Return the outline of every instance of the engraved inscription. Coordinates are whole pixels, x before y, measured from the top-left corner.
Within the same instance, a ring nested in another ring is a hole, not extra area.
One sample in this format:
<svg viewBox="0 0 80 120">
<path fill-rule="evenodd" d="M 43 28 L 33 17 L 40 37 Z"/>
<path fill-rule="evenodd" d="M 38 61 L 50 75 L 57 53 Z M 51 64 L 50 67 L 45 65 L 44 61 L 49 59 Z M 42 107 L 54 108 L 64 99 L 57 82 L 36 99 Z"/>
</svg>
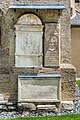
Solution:
<svg viewBox="0 0 80 120">
<path fill-rule="evenodd" d="M 16 26 L 15 24 L 16 32 L 16 48 L 15 52 L 16 50 L 15 57 L 15 66 L 18 67 L 42 67 L 42 42 L 43 28 L 41 20 L 36 16 L 32 14 L 27 14 L 22 16 L 18 19 L 17 24 Z"/>
<path fill-rule="evenodd" d="M 59 86 L 60 78 L 41 78 L 43 77 L 39 78 L 28 78 L 24 77 L 26 78 L 19 78 L 18 80 L 19 90 L 18 92 L 19 96 L 18 100 L 19 102 L 22 101 L 30 101 L 35 102 L 33 101 L 39 102 L 37 101 L 41 102 L 44 101 L 45 103 L 45 99 L 48 103 L 49 100 L 54 101 L 52 100 L 57 100 L 61 99 L 59 97 L 60 92 L 59 90 Z"/>
<path fill-rule="evenodd" d="M 48 66 L 54 67 L 52 66 L 59 66 L 59 38 L 60 40 L 59 35 L 59 24 L 55 23 L 50 23 L 52 24 L 48 23 L 46 24 L 45 25 L 45 41 L 44 46 L 45 44 L 44 48 L 44 52 L 45 56 L 44 55 L 45 61 L 44 62 L 45 66 L 49 67 Z"/>
</svg>

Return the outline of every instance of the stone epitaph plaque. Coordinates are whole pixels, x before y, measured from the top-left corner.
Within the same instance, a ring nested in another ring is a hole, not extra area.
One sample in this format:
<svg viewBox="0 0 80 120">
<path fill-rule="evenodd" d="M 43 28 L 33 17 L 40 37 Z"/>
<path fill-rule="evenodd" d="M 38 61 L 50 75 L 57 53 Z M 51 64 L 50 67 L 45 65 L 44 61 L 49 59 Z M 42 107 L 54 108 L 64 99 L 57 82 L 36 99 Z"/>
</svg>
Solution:
<svg viewBox="0 0 80 120">
<path fill-rule="evenodd" d="M 40 27 L 35 27 L 29 26 L 25 28 L 27 29 L 22 31 L 20 30 L 21 31 L 16 31 L 16 36 L 17 34 L 16 41 L 16 51 L 15 58 L 16 62 L 15 63 L 16 67 L 42 67 L 42 55 L 43 57 L 42 50 L 42 30 L 41 32 L 42 28 Z M 32 28 L 29 28 L 30 27 Z"/>
<path fill-rule="evenodd" d="M 57 23 L 46 23 L 45 26 L 45 35 L 44 50 L 44 64 L 46 67 L 50 67 L 59 66 L 59 45 L 60 39 L 59 41 L 60 37 L 59 38 L 60 34 L 59 31 L 60 33 L 60 25 Z"/>
<path fill-rule="evenodd" d="M 59 101 L 60 99 L 60 75 L 57 75 L 55 78 L 54 75 L 20 75 L 18 78 L 18 102 L 48 102 Z"/>
<path fill-rule="evenodd" d="M 16 32 L 15 30 L 16 36 L 16 40 L 15 44 L 16 42 L 15 49 L 15 66 L 18 67 L 42 67 L 42 59 L 43 53 L 42 42 L 43 30 L 43 26 L 40 19 L 36 16 L 32 14 L 27 14 L 25 15 L 24 15 L 20 18 L 19 19 L 17 22 L 16 26 L 15 24 Z"/>
</svg>

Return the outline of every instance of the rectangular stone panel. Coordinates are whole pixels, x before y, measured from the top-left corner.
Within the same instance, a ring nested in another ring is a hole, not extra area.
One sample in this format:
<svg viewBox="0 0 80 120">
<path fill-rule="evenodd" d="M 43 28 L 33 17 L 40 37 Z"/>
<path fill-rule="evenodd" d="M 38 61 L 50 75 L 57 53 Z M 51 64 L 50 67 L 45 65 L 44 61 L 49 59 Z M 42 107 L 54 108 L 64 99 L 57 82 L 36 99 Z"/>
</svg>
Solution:
<svg viewBox="0 0 80 120">
<path fill-rule="evenodd" d="M 15 54 L 15 66 L 18 67 L 42 67 L 42 55 L 43 57 L 42 48 L 42 37 L 43 31 L 42 33 L 43 25 L 42 27 L 40 26 L 35 27 L 34 25 L 34 27 L 30 26 L 24 26 L 20 27 L 22 26 L 17 26 L 16 35 L 16 39 Z"/>
<path fill-rule="evenodd" d="M 60 79 L 59 77 L 55 78 L 57 77 L 52 78 L 54 77 L 44 77 L 46 76 L 42 77 L 43 76 L 37 77 L 33 76 L 31 77 L 19 77 L 18 80 L 18 102 L 51 102 L 60 100 Z"/>
<path fill-rule="evenodd" d="M 60 25 L 57 23 L 46 23 L 45 26 L 45 33 L 44 48 L 44 66 L 49 67 L 59 66 L 59 43 L 60 45 L 59 41 L 60 42 L 59 38 L 60 40 L 60 32 L 59 34 L 60 30 Z"/>
</svg>

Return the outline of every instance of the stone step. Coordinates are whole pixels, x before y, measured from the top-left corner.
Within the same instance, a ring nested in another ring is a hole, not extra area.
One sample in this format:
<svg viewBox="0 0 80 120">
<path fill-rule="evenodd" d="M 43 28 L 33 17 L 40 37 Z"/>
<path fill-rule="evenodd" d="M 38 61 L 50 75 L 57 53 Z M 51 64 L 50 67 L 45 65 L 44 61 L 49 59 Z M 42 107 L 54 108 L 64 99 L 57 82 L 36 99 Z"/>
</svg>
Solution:
<svg viewBox="0 0 80 120">
<path fill-rule="evenodd" d="M 40 110 L 44 110 L 51 111 L 58 112 L 58 110 L 56 106 L 54 105 L 37 105 L 37 109 Z"/>
<path fill-rule="evenodd" d="M 0 94 L 0 101 L 4 101 L 4 97 L 3 94 Z"/>
<path fill-rule="evenodd" d="M 7 103 L 9 101 L 5 100 L 0 100 L 0 105 L 3 105 Z"/>
</svg>

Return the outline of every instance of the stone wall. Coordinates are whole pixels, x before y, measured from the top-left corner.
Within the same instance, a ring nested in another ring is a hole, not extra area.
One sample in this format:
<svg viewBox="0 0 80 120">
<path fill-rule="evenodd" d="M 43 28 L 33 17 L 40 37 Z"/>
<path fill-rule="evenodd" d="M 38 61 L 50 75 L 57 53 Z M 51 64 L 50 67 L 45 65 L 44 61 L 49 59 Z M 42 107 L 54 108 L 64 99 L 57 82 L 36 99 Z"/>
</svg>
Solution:
<svg viewBox="0 0 80 120">
<path fill-rule="evenodd" d="M 61 95 L 62 101 L 66 101 L 67 98 L 67 101 L 71 101 L 74 100 L 75 96 L 76 88 L 75 89 L 76 83 L 76 70 L 74 66 L 70 64 L 63 64 L 60 66 L 61 76 L 62 74 L 61 83 Z"/>
<path fill-rule="evenodd" d="M 2 0 L 0 5 L 2 12 L 3 10 L 3 15 L 1 19 L 1 37 L 0 56 L 0 93 L 4 95 L 5 100 L 13 101 L 17 101 L 18 82 L 17 79 L 19 74 L 38 73 L 61 73 L 63 77 L 64 76 L 65 76 L 63 80 L 62 78 L 62 84 L 61 82 L 62 88 L 62 98 L 60 99 L 67 100 L 73 100 L 74 98 L 75 90 L 73 92 L 73 89 L 75 89 L 75 79 L 74 78 L 75 72 L 71 72 L 70 74 L 70 71 L 74 71 L 74 67 L 72 70 L 71 68 L 66 71 L 64 67 L 64 70 L 62 71 L 61 72 L 60 68 L 21 68 L 16 68 L 15 65 L 15 56 L 14 58 L 15 50 L 15 30 L 14 26 L 16 23 L 19 17 L 23 15 L 28 13 L 32 13 L 38 16 L 42 21 L 43 25 L 46 23 L 58 22 L 56 23 L 60 24 L 60 64 L 66 63 L 70 63 L 71 61 L 71 47 L 70 28 L 70 1 L 68 0 L 67 1 L 61 0 L 49 0 L 51 1 L 43 0 L 21 0 L 17 1 L 11 0 Z M 11 2 L 20 3 L 58 3 L 62 3 L 65 5 L 66 9 L 60 11 L 58 10 L 29 10 L 15 9 L 17 10 L 12 9 L 8 9 L 8 7 Z M 67 89 L 66 82 L 68 86 L 69 87 Z M 71 94 L 73 95 L 70 96 L 69 97 L 71 91 Z M 69 75 L 70 77 L 70 78 L 66 76 Z M 69 88 L 70 91 L 67 91 L 68 89 Z M 73 81 L 73 85 L 72 87 L 72 83 Z M 66 90 L 65 88 L 66 85 Z M 65 95 L 66 93 L 66 97 Z M 62 68 L 63 70 L 63 67 Z"/>
<path fill-rule="evenodd" d="M 18 11 L 14 13 L 13 10 L 8 10 L 9 4 L 13 2 L 14 3 L 29 3 L 27 4 L 32 3 L 51 3 L 49 4 L 56 3 L 54 4 L 63 3 L 65 5 L 66 9 L 62 11 L 61 15 L 60 16 L 60 17 L 56 15 L 60 14 L 56 11 L 57 12 L 54 12 L 53 18 L 55 19 L 51 20 L 51 16 L 52 16 L 51 14 L 50 16 L 52 10 L 48 12 L 47 15 L 46 12 L 42 13 L 40 12 L 36 13 L 35 11 L 29 11 L 30 12 L 35 13 L 33 14 L 39 15 L 40 18 L 43 19 L 43 23 L 48 22 L 54 22 L 59 21 L 61 25 L 61 63 L 65 62 L 66 64 L 67 62 L 70 63 L 71 61 L 71 45 L 70 30 L 70 23 L 69 25 L 70 21 L 70 1 L 68 0 L 67 1 L 61 0 L 55 0 L 57 1 L 53 0 L 48 0 L 50 1 L 44 0 L 45 1 L 39 0 L 18 0 L 20 1 L 14 0 L 10 0 L 12 1 L 6 0 L 2 0 L 1 4 L 1 8 L 5 14 L 7 12 L 8 18 L 5 19 L 10 20 L 9 21 L 10 25 L 7 26 L 12 26 L 14 29 L 14 25 L 16 22 L 18 17 L 19 17 L 27 12 L 28 12 L 28 11 L 18 10 Z M 8 29 L 8 33 L 9 32 L 13 32 L 11 28 L 10 27 L 10 31 Z M 46 14 L 46 21 L 45 18 L 45 13 Z M 44 18 L 42 17 L 43 15 L 44 17 Z M 6 15 L 3 16 L 5 17 Z M 50 14 L 48 13 L 50 12 Z M 2 18 L 4 19 L 6 18 Z"/>
</svg>

